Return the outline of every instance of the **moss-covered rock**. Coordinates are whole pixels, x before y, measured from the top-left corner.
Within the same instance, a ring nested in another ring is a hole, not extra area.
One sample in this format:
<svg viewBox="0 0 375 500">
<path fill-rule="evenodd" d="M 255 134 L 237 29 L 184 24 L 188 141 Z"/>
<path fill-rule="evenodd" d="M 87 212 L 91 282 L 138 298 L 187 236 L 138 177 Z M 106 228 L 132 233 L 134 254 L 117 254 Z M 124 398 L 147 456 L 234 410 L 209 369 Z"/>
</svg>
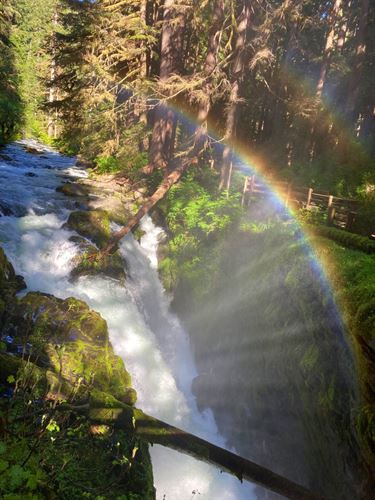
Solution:
<svg viewBox="0 0 375 500">
<path fill-rule="evenodd" d="M 88 187 L 82 184 L 77 183 L 73 183 L 67 182 L 69 183 L 65 183 L 60 186 L 56 188 L 56 191 L 62 193 L 67 196 L 76 197 L 88 197 L 90 193 Z"/>
<path fill-rule="evenodd" d="M 107 209 L 109 220 L 121 226 L 126 225 L 132 216 L 132 213 L 124 207 L 122 203 L 118 200 L 113 200 L 111 204 L 107 204 Z"/>
<path fill-rule="evenodd" d="M 30 489 L 35 497 L 82 498 L 89 491 L 94 493 L 89 497 L 115 499 L 122 497 L 146 500 L 155 500 L 151 460 L 147 444 L 135 437 L 133 422 L 130 416 L 126 429 L 118 431 L 110 424 L 105 426 L 104 432 L 91 432 L 94 426 L 89 412 L 78 416 L 73 412 L 71 419 L 58 403 L 47 433 L 40 436 L 40 419 L 34 417 L 45 412 L 44 419 L 52 409 L 51 400 L 60 402 L 89 401 L 93 411 L 132 414 L 131 406 L 136 402 L 136 391 L 130 387 L 131 381 L 122 359 L 114 354 L 109 342 L 106 322 L 99 314 L 89 308 L 84 302 L 71 297 L 63 300 L 48 294 L 33 292 L 21 298 L 14 296 L 24 285 L 0 248 L 0 310 L 3 314 L 1 334 L 13 338 L 8 345 L 5 340 L 0 342 L 0 395 L 0 413 L 12 414 L 12 418 L 6 425 L 8 430 L 6 444 L 8 472 L 15 468 L 36 481 Z M 9 491 L 18 498 L 25 497 L 24 486 L 9 488 L 11 474 L 0 483 L 0 497 L 9 496 Z M 43 474 L 58 469 L 59 475 L 51 474 L 48 486 Z M 104 493 L 106 484 L 112 484 L 109 492 Z M 27 434 L 23 432 L 27 421 Z M 74 476 L 80 480 L 73 484 Z M 37 439 L 40 446 L 34 447 Z M 43 471 L 39 466 L 43 460 Z M 29 457 L 26 464 L 23 459 Z"/>
<path fill-rule="evenodd" d="M 33 292 L 28 294 L 16 303 L 8 313 L 4 327 L 4 332 L 13 335 L 16 343 L 23 344 L 27 342 L 31 343 L 38 363 L 47 368 L 60 377 L 62 381 L 67 382 L 69 387 L 79 386 L 81 392 L 89 388 L 94 384 L 99 389 L 109 393 L 118 398 L 134 404 L 136 398 L 130 389 L 131 379 L 124 366 L 122 359 L 115 355 L 108 339 L 107 325 L 104 319 L 96 312 L 90 309 L 84 302 L 71 297 L 63 300 L 47 294 Z"/>
<path fill-rule="evenodd" d="M 0 298 L 5 301 L 14 296 L 18 292 L 26 287 L 25 283 L 22 277 L 16 274 L 12 265 L 8 260 L 2 248 L 0 248 Z"/>
<path fill-rule="evenodd" d="M 82 251 L 76 258 L 76 264 L 70 273 L 73 280 L 85 275 L 96 275 L 100 274 L 118 280 L 122 283 L 124 283 L 126 278 L 125 262 L 118 251 L 113 254 L 107 255 L 100 255 L 94 246 L 80 242 L 80 248 Z"/>
<path fill-rule="evenodd" d="M 76 211 L 71 213 L 66 224 L 63 226 L 66 228 L 77 232 L 78 234 L 87 238 L 94 242 L 99 248 L 103 248 L 108 242 L 111 236 L 109 215 L 107 211 L 103 210 L 92 210 L 90 211 Z"/>
<path fill-rule="evenodd" d="M 26 287 L 25 283 L 22 277 L 16 274 L 12 265 L 8 260 L 2 248 L 0 246 L 0 326 L 1 326 L 5 312 L 6 312 L 7 304 L 14 302 L 14 297 L 16 293 L 20 291 Z"/>
</svg>

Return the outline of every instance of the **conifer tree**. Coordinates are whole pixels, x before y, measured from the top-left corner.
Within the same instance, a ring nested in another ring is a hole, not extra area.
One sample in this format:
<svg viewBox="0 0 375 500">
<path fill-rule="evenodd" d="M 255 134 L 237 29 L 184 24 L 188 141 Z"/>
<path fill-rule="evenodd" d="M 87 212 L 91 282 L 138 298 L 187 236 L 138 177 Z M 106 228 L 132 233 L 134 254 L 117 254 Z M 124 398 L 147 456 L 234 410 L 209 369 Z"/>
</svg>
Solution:
<svg viewBox="0 0 375 500">
<path fill-rule="evenodd" d="M 23 112 L 22 105 L 18 90 L 19 80 L 17 71 L 15 67 L 15 59 L 14 48 L 11 39 L 11 35 L 14 18 L 16 12 L 13 0 L 4 0 L 0 6 L 0 50 L 1 54 L 0 61 L 0 144 L 10 139 L 16 132 L 19 127 L 22 123 Z"/>
</svg>

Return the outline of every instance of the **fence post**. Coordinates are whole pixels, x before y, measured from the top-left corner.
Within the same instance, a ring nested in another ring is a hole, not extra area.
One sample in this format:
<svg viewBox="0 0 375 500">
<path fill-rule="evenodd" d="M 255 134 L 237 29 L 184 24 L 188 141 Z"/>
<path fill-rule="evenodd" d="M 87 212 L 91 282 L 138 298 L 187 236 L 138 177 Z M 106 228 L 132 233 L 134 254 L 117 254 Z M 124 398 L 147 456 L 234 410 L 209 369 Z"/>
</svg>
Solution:
<svg viewBox="0 0 375 500">
<path fill-rule="evenodd" d="M 328 202 L 328 208 L 332 206 L 333 200 L 333 195 L 329 195 Z"/>
<path fill-rule="evenodd" d="M 255 187 L 255 175 L 253 174 L 250 179 L 250 192 L 252 193 L 254 191 Z"/>
<path fill-rule="evenodd" d="M 243 192 L 242 196 L 241 205 L 243 208 L 245 201 L 245 197 L 248 187 L 248 182 L 249 178 L 247 177 L 245 177 Z"/>
<path fill-rule="evenodd" d="M 307 195 L 306 208 L 310 208 L 309 207 L 311 203 L 311 201 L 313 190 L 313 188 L 309 188 L 308 191 Z"/>
<path fill-rule="evenodd" d="M 356 212 L 350 211 L 348 213 L 347 219 L 346 230 L 351 231 L 353 228 L 355 222 L 356 214 L 357 216 Z"/>
<path fill-rule="evenodd" d="M 291 191 L 291 183 L 288 183 L 286 196 L 285 201 L 285 207 L 288 208 L 289 204 L 290 197 Z"/>
<path fill-rule="evenodd" d="M 329 226 L 333 226 L 334 218 L 335 218 L 335 214 L 336 210 L 334 206 L 330 205 L 328 209 L 328 214 L 327 225 Z"/>
</svg>

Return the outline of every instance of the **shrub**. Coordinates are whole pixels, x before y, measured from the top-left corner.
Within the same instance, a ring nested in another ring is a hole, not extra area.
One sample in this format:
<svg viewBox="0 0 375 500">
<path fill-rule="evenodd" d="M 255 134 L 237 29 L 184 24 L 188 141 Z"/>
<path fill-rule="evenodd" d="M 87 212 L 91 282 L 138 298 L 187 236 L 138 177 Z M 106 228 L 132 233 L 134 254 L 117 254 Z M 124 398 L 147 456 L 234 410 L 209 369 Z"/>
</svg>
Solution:
<svg viewBox="0 0 375 500">
<path fill-rule="evenodd" d="M 94 162 L 96 166 L 96 172 L 100 174 L 110 173 L 114 173 L 119 171 L 120 169 L 120 165 L 118 159 L 112 156 L 98 156 L 94 161 Z"/>
<path fill-rule="evenodd" d="M 370 254 L 375 252 L 375 242 L 370 240 L 370 239 L 360 235 L 351 233 L 343 230 L 326 226 L 315 226 L 309 225 L 308 227 L 312 232 L 324 237 L 328 238 L 344 246 L 345 247 L 361 251 Z"/>
</svg>

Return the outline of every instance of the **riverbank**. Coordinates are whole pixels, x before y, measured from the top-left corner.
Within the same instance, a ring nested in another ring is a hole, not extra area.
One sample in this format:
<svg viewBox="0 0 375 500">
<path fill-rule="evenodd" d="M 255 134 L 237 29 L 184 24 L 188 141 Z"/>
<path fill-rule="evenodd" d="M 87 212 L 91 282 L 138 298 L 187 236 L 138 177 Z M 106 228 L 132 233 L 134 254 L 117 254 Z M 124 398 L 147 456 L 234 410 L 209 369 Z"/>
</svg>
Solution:
<svg viewBox="0 0 375 500">
<path fill-rule="evenodd" d="M 44 282 L 51 270 L 55 274 L 63 271 L 62 254 L 44 255 L 47 259 L 38 263 L 37 254 L 25 254 L 23 246 L 33 242 L 36 246 L 40 240 L 57 229 L 60 215 L 79 204 L 79 208 L 99 199 L 86 191 L 84 200 L 65 203 L 57 193 L 58 200 L 53 200 L 53 191 L 61 181 L 84 176 L 84 171 L 73 172 L 74 163 L 35 143 L 11 145 L 2 153 L 1 176 L 11 179 L 4 194 L 5 182 L 3 178 L 0 205 L 3 213 L 0 222 L 1 240 L 18 266 L 26 271 L 26 283 L 16 272 L 1 248 L 0 253 L 0 318 L 1 322 L 0 403 L 2 416 L 0 462 L 2 474 L 0 489 L 2 496 L 16 498 L 88 498 L 118 498 L 125 491 L 135 499 L 155 499 L 151 461 L 147 445 L 140 441 L 129 428 L 126 433 L 117 431 L 110 425 L 93 425 L 89 419 L 73 410 L 95 400 L 132 404 L 136 402 L 136 394 L 122 359 L 114 354 L 109 338 L 106 320 L 83 301 L 69 296 L 65 299 L 33 290 L 46 287 Z M 72 411 L 57 411 L 61 404 L 71 405 Z M 14 295 L 27 286 L 29 291 L 22 298 Z M 65 264 L 75 278 L 74 265 L 68 264 L 69 256 Z M 60 276 L 54 276 L 50 288 L 51 293 Z M 70 243 L 62 240 L 65 252 Z M 61 287 L 56 286 L 56 291 L 61 297 Z M 24 197 L 23 187 L 30 189 Z M 73 187 L 73 183 L 63 185 Z"/>
<path fill-rule="evenodd" d="M 19 216 L 11 215 L 0 217 L 0 236 L 7 253 L 18 272 L 24 276 L 30 291 L 39 291 L 55 296 L 57 301 L 75 297 L 79 304 L 83 301 L 107 322 L 109 339 L 115 354 L 123 359 L 132 379 L 132 386 L 137 392 L 137 406 L 155 417 L 200 436 L 220 446 L 224 443 L 209 412 L 200 415 L 190 388 L 196 371 L 187 337 L 176 317 L 169 312 L 169 300 L 165 295 L 156 271 L 158 238 L 159 231 L 148 217 L 143 221 L 136 237 L 141 240 L 140 245 L 131 234 L 121 243 L 116 258 L 108 263 L 111 273 L 84 257 L 104 244 L 109 235 L 108 226 L 112 230 L 118 226 L 112 217 L 128 213 L 117 208 L 111 214 L 109 198 L 118 198 L 122 193 L 105 193 L 104 178 L 100 187 L 88 186 L 87 171 L 73 166 L 72 161 L 48 150 L 41 154 L 28 153 L 17 144 L 8 146 L 4 154 L 16 154 L 15 163 L 3 165 L 2 172 L 11 188 L 11 194 L 3 188 L 0 198 L 8 203 L 11 210 L 19 209 Z M 244 484 L 212 467 L 156 445 L 150 450 L 157 498 L 169 497 L 190 500 L 193 490 L 203 499 L 222 498 L 234 500 L 254 498 L 252 486 Z M 112 472 L 113 460 L 119 461 L 113 471 L 127 467 L 129 457 L 124 452 L 123 459 L 116 457 L 108 461 Z M 59 363 L 59 354 L 66 361 L 70 352 L 62 347 L 56 355 Z M 100 494 L 106 498 L 112 498 L 111 490 Z M 133 193 L 129 192 L 129 207 L 134 202 Z M 81 485 L 90 497 L 90 485 Z M 116 445 L 114 434 L 108 437 Z M 104 447 L 106 437 L 100 438 Z"/>
<path fill-rule="evenodd" d="M 198 237 L 193 246 L 185 237 L 189 205 L 197 207 L 197 200 L 181 197 L 182 187 L 173 192 L 170 202 L 178 207 L 178 219 L 172 219 L 168 200 L 163 209 L 169 237 L 161 252 L 160 272 L 165 285 L 174 297 L 173 306 L 190 334 L 197 362 L 199 374 L 194 383 L 194 391 L 201 409 L 211 408 L 220 429 L 230 444 L 236 446 L 242 454 L 251 452 L 250 458 L 302 483 L 311 485 L 330 498 L 367 498 L 373 488 L 371 458 L 371 391 L 363 392 L 372 372 L 368 354 L 358 349 L 358 337 L 350 320 L 356 317 L 365 329 L 369 319 L 368 311 L 361 316 L 355 308 L 370 302 L 374 292 L 367 288 L 366 299 L 358 286 L 355 264 L 361 252 L 348 256 L 349 251 L 340 248 L 327 240 L 320 239 L 318 258 L 322 268 L 296 225 L 275 208 L 266 211 L 258 206 L 243 219 L 234 222 L 223 235 L 212 233 L 209 238 Z M 346 313 L 336 306 L 337 294 L 346 278 Z M 335 280 L 322 257 L 330 249 L 331 259 L 338 261 Z M 367 269 L 371 268 L 370 257 L 363 254 L 359 262 L 369 259 Z M 346 258 L 352 265 L 341 267 Z M 351 295 L 356 288 L 357 299 Z M 334 297 L 329 286 L 333 285 Z"/>
</svg>

